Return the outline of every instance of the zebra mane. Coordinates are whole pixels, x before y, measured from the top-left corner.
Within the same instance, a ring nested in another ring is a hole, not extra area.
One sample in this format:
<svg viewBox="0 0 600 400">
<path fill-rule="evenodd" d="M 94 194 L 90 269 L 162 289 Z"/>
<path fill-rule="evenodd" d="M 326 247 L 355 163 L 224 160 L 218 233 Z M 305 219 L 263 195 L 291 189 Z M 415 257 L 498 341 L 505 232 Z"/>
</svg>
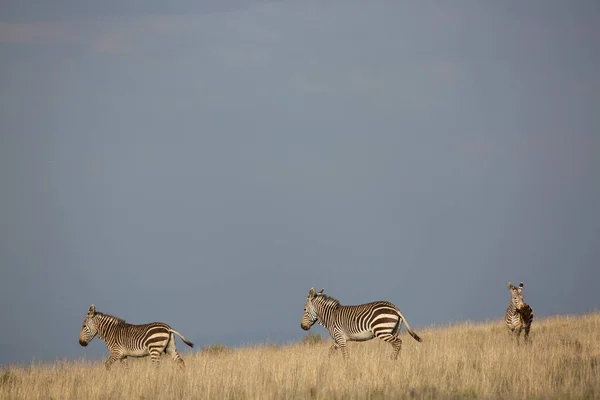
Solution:
<svg viewBox="0 0 600 400">
<path fill-rule="evenodd" d="M 100 312 L 96 312 L 96 315 L 98 315 L 106 319 L 108 319 L 112 322 L 121 323 L 125 323 L 125 320 L 118 317 Z"/>
<path fill-rule="evenodd" d="M 322 295 L 318 295 L 316 298 L 320 299 L 322 302 L 329 306 L 340 306 L 340 302 L 336 298 L 329 296 L 325 294 L 320 294 Z"/>
</svg>

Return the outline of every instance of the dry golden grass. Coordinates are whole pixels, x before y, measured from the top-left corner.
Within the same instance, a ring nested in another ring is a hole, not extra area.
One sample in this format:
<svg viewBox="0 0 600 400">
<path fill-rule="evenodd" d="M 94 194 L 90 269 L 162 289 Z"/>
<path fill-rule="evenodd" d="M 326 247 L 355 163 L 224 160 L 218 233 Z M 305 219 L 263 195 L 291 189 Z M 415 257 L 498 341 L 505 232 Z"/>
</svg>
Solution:
<svg viewBox="0 0 600 400">
<path fill-rule="evenodd" d="M 340 353 L 328 358 L 329 341 L 308 345 L 262 346 L 221 351 L 205 351 L 186 357 L 186 370 L 181 372 L 166 356 L 158 371 L 151 367 L 149 358 L 132 361 L 127 371 L 117 363 L 109 372 L 105 370 L 101 362 L 87 363 L 82 361 L 0 369 L 0 398 L 79 399 L 239 399 L 246 398 L 269 399 L 375 399 L 500 398 L 515 399 L 538 398 L 600 398 L 600 312 L 581 316 L 558 316 L 534 321 L 531 334 L 532 344 L 516 346 L 508 337 L 500 321 L 479 324 L 465 323 L 444 327 L 435 327 L 418 331 L 424 341 L 419 343 L 403 333 L 404 346 L 399 361 L 390 361 L 391 346 L 376 339 L 369 342 L 349 343 L 350 361 L 344 362 Z"/>
</svg>

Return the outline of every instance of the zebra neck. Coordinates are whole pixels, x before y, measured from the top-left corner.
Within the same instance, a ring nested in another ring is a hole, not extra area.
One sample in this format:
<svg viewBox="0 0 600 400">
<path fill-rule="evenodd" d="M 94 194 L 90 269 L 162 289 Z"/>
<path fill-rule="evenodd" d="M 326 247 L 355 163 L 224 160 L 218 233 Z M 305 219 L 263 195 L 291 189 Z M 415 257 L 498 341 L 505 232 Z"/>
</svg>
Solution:
<svg viewBox="0 0 600 400">
<path fill-rule="evenodd" d="M 115 333 L 116 327 L 124 322 L 121 320 L 108 316 L 103 316 L 99 320 L 97 326 L 98 336 L 101 340 L 106 341 Z"/>
<path fill-rule="evenodd" d="M 324 327 L 328 329 L 332 314 L 340 307 L 339 303 L 337 304 L 333 304 L 323 303 L 325 304 L 320 304 L 316 306 L 317 311 L 318 323 Z"/>
</svg>

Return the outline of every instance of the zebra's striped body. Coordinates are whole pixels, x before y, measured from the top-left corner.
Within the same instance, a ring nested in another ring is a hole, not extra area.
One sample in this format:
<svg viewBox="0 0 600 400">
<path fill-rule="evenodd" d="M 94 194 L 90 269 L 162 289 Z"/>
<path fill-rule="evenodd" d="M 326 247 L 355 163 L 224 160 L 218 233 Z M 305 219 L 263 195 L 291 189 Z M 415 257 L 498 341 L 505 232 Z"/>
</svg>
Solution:
<svg viewBox="0 0 600 400">
<path fill-rule="evenodd" d="M 524 286 L 522 282 L 520 283 L 519 287 L 515 287 L 511 282 L 508 282 L 508 287 L 511 294 L 511 300 L 505 314 L 505 324 L 510 333 L 514 335 L 516 338 L 517 343 L 519 343 L 520 334 L 523 329 L 524 333 L 524 341 L 528 342 L 529 338 L 529 334 L 534 316 L 532 309 L 528 304 L 524 302 L 522 290 Z"/>
<path fill-rule="evenodd" d="M 92 304 L 83 323 L 79 339 L 80 345 L 85 347 L 96 335 L 105 342 L 110 352 L 110 356 L 105 364 L 107 369 L 117 360 L 124 362 L 127 357 L 145 357 L 149 355 L 157 366 L 160 362 L 160 357 L 163 352 L 169 354 L 182 368 L 185 362 L 177 352 L 175 342 L 175 334 L 179 336 L 188 346 L 193 347 L 192 343 L 185 339 L 181 334 L 174 330 L 167 323 L 157 322 L 140 325 L 132 325 L 119 318 L 96 311 Z"/>
<path fill-rule="evenodd" d="M 348 358 L 347 341 L 365 341 L 377 337 L 391 344 L 393 348 L 392 359 L 397 359 L 401 349 L 402 341 L 398 336 L 403 320 L 409 333 L 415 340 L 422 342 L 421 338 L 411 329 L 406 319 L 397 307 L 386 301 L 379 301 L 360 305 L 350 306 L 340 305 L 339 301 L 329 296 L 323 294 L 323 290 L 317 293 L 312 287 L 308 295 L 304 310 L 301 326 L 304 330 L 309 330 L 315 322 L 325 327 L 329 332 L 334 341 L 330 351 L 330 356 L 340 347 L 344 358 Z"/>
</svg>

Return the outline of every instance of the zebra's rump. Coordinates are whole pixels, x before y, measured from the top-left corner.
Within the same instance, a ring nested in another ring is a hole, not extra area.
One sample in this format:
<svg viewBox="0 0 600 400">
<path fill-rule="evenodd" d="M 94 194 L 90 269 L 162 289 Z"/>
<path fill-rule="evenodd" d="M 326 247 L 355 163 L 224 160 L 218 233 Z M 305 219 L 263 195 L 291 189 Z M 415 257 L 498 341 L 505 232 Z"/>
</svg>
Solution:
<svg viewBox="0 0 600 400">
<path fill-rule="evenodd" d="M 386 333 L 393 333 L 396 329 L 399 323 L 400 318 L 396 308 L 393 304 L 386 302 L 373 302 L 362 305 L 342 306 L 338 308 L 336 316 L 337 325 L 343 328 L 350 340 L 361 341 L 368 340 L 379 334 Z"/>
<path fill-rule="evenodd" d="M 534 314 L 532 309 L 528 304 L 524 304 L 524 307 L 520 310 L 520 314 L 524 325 L 530 325 L 532 322 L 534 318 Z"/>
<path fill-rule="evenodd" d="M 151 348 L 159 348 L 162 352 L 171 339 L 170 326 L 164 323 L 151 323 L 141 325 L 123 324 L 118 334 L 121 343 L 133 353 L 137 353 L 142 356 Z"/>
</svg>

